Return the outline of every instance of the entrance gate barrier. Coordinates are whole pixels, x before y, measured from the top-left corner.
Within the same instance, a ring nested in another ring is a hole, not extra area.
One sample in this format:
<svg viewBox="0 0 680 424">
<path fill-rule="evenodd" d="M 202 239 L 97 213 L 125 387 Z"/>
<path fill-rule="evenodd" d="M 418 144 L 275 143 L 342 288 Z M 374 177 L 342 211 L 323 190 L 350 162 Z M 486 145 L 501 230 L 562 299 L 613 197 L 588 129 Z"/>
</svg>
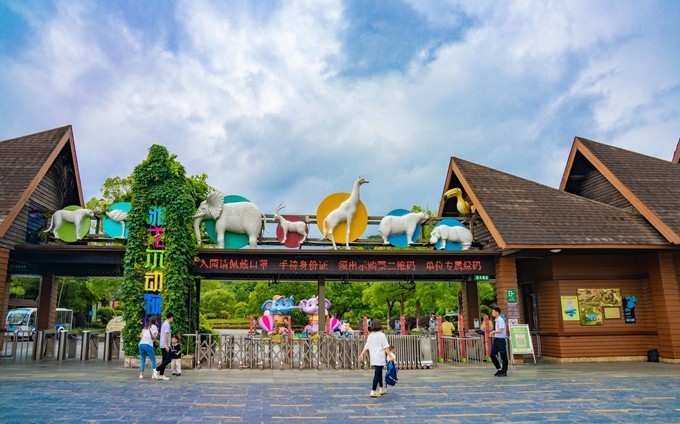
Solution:
<svg viewBox="0 0 680 424">
<path fill-rule="evenodd" d="M 453 363 L 461 366 L 468 365 L 479 365 L 487 360 L 486 353 L 486 346 L 484 337 L 445 337 L 443 338 L 444 354 L 444 361 Z"/>
<path fill-rule="evenodd" d="M 185 344 L 189 353 L 193 352 L 197 367 L 240 369 L 348 369 L 367 368 L 369 364 L 368 357 L 362 364 L 357 360 L 365 344 L 365 338 L 361 336 L 343 337 L 327 336 L 319 338 L 304 338 L 300 337 L 286 338 L 270 338 L 224 335 L 200 334 L 184 334 Z M 437 363 L 433 360 L 437 351 L 437 343 L 436 336 L 402 335 L 388 335 L 388 340 L 397 350 L 398 367 L 405 369 L 432 368 Z"/>
<path fill-rule="evenodd" d="M 104 333 L 104 344 L 103 361 L 110 361 L 114 359 L 119 359 L 120 355 L 120 349 L 121 333 L 117 331 L 115 332 L 108 332 L 108 331 Z"/>
</svg>

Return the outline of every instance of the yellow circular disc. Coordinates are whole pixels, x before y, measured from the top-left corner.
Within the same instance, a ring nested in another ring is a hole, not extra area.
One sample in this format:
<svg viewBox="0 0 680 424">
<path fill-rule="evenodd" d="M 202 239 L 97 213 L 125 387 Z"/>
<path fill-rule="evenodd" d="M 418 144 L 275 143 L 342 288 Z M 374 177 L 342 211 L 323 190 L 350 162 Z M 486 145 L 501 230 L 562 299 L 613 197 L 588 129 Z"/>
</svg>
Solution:
<svg viewBox="0 0 680 424">
<path fill-rule="evenodd" d="M 341 203 L 350 197 L 350 193 L 340 192 L 329 195 L 319 204 L 316 215 L 317 221 L 317 225 L 322 234 L 324 234 L 323 223 L 330 213 L 339 207 Z M 359 200 L 354 216 L 351 223 L 350 232 L 350 242 L 357 240 L 363 234 L 367 227 L 368 223 L 368 214 L 365 206 L 361 200 Z M 333 232 L 335 242 L 341 244 L 346 243 L 346 238 L 347 224 L 344 222 L 336 226 Z"/>
</svg>

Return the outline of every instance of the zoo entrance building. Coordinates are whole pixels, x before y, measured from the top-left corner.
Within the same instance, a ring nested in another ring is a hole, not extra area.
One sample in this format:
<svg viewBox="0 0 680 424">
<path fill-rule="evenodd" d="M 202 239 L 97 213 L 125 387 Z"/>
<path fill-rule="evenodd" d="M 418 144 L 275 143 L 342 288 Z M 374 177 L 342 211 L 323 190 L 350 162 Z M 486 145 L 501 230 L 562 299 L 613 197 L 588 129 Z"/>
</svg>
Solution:
<svg viewBox="0 0 680 424">
<path fill-rule="evenodd" d="M 539 336 L 542 358 L 563 361 L 645 360 L 650 349 L 658 349 L 662 361 L 680 363 L 680 144 L 669 162 L 576 136 L 568 157 L 560 187 L 553 188 L 455 157 L 449 162 L 442 193 L 460 187 L 463 198 L 475 206 L 477 212 L 468 220 L 475 239 L 474 249 L 457 253 L 458 257 L 481 254 L 495 262 L 493 278 L 496 284 L 497 302 L 510 320 L 525 323 Z M 10 276 L 36 273 L 41 276 L 38 329 L 48 329 L 54 322 L 57 294 L 56 276 L 75 274 L 50 262 L 31 268 L 32 259 L 64 248 L 46 245 L 35 236 L 45 223 L 44 214 L 71 205 L 84 205 L 72 128 L 67 126 L 0 142 L 0 315 L 5 316 L 9 305 Z M 82 275 L 114 275 L 120 271 L 121 250 L 106 263 L 88 267 L 95 253 L 106 250 L 107 246 L 85 246 L 82 256 L 69 258 Z M 480 315 L 475 281 L 463 281 L 461 312 L 469 324 Z M 438 213 L 442 217 L 456 217 L 458 201 L 455 197 L 443 202 Z M 447 280 L 446 270 L 441 271 L 441 280 Z"/>
</svg>

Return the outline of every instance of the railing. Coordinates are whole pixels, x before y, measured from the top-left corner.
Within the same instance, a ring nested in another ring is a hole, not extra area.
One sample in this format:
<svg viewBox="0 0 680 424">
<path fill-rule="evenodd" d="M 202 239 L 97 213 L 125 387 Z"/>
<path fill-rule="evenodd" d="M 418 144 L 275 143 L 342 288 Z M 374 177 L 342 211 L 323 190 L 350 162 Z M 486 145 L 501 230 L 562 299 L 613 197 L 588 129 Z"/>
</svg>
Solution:
<svg viewBox="0 0 680 424">
<path fill-rule="evenodd" d="M 468 365 L 479 365 L 485 362 L 487 358 L 486 353 L 486 347 L 484 337 L 443 337 L 444 357 L 444 362 L 452 362 L 457 365 L 463 366 Z"/>
<path fill-rule="evenodd" d="M 16 331 L 12 332 L 0 331 L 0 359 L 29 360 L 40 360 L 47 359 L 66 360 L 76 358 L 86 360 L 100 358 L 107 361 L 119 358 L 120 344 L 120 332 L 94 334 L 84 330 L 80 336 L 77 331 L 40 330 L 42 331 Z M 103 343 L 103 354 L 99 355 L 99 343 Z"/>
<path fill-rule="evenodd" d="M 361 369 L 369 367 L 369 359 L 359 362 L 358 357 L 365 345 L 365 338 L 361 336 L 343 337 L 327 336 L 320 338 L 269 338 L 204 334 L 185 334 L 184 339 L 189 352 L 194 352 L 196 368 L 259 369 Z M 430 336 L 416 336 L 388 335 L 388 341 L 396 348 L 398 365 L 402 369 L 431 368 L 435 365 L 436 339 Z"/>
</svg>

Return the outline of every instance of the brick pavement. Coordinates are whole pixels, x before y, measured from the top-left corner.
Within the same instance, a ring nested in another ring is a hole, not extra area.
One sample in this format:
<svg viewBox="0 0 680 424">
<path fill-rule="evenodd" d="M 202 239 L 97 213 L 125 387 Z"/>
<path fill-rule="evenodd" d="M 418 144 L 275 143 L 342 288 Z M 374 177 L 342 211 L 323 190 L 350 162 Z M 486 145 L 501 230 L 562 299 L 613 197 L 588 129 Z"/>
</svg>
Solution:
<svg viewBox="0 0 680 424">
<path fill-rule="evenodd" d="M 383 397 L 376 399 L 368 398 L 372 371 L 220 370 L 212 369 L 186 370 L 182 376 L 166 382 L 137 378 L 137 371 L 121 368 L 120 363 L 84 362 L 24 362 L 0 361 L 0 423 L 50 422 L 246 422 L 261 423 L 284 422 L 452 423 L 461 422 L 650 422 L 661 423 L 680 422 L 680 365 L 634 363 L 600 364 L 540 364 L 536 367 L 527 365 L 512 367 L 509 378 L 493 378 L 493 368 L 457 368 L 441 365 L 434 370 L 405 370 L 400 372 L 400 383 Z"/>
</svg>

